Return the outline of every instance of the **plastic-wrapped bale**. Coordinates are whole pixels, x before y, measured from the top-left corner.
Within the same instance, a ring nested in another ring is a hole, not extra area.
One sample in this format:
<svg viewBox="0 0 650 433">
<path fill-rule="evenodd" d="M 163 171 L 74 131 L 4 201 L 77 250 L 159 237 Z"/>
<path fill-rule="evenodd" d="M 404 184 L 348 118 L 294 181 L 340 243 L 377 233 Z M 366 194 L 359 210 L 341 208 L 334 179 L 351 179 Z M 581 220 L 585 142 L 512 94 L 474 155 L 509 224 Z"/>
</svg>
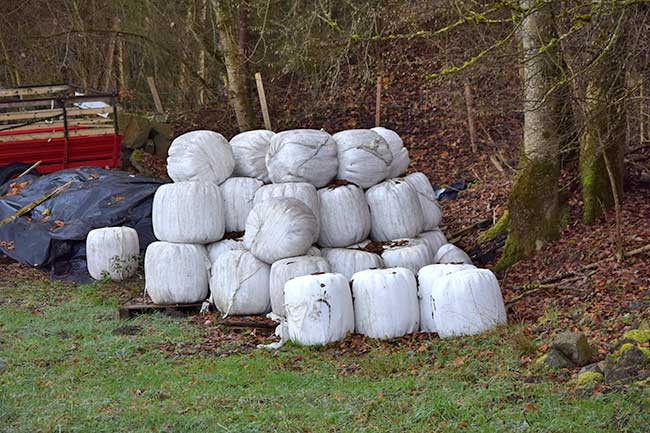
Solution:
<svg viewBox="0 0 650 433">
<path fill-rule="evenodd" d="M 173 243 L 165 242 L 154 242 L 147 248 L 145 256 L 145 288 L 147 293 L 156 304 L 194 303 L 204 301 L 208 294 L 209 273 L 210 265 L 206 249 L 203 245 Z"/>
<path fill-rule="evenodd" d="M 432 186 L 428 178 L 420 172 L 410 174 L 404 178 L 415 190 L 417 192 L 423 215 L 423 226 L 422 231 L 428 231 L 436 229 L 442 221 L 442 211 Z"/>
<path fill-rule="evenodd" d="M 387 246 L 382 253 L 382 259 L 385 266 L 390 268 L 399 267 L 409 269 L 415 276 L 422 267 L 429 265 L 433 262 L 433 257 L 424 241 L 416 239 L 402 239 L 394 242 L 393 245 Z"/>
<path fill-rule="evenodd" d="M 281 132 L 276 134 L 272 137 L 271 142 L 266 158 L 266 163 L 270 180 L 275 183 L 292 182 L 305 182 L 310 183 L 318 188 L 325 186 L 336 176 L 338 164 L 336 144 L 328 132 L 309 129 L 300 129 Z"/>
<path fill-rule="evenodd" d="M 423 232 L 419 234 L 416 238 L 421 240 L 425 242 L 429 249 L 434 259 L 439 248 L 448 242 L 446 238 L 440 229 L 434 229 L 434 230 Z"/>
<path fill-rule="evenodd" d="M 167 170 L 170 177 L 174 182 L 191 181 L 203 181 L 220 183 L 232 175 L 235 164 L 231 147 L 227 140 L 217 132 L 205 130 L 198 130 L 186 133 L 174 139 L 168 151 Z"/>
<path fill-rule="evenodd" d="M 320 201 L 320 233 L 318 244 L 325 247 L 345 247 L 359 242 L 367 238 L 370 232 L 370 213 L 364 192 L 361 188 L 355 185 L 345 185 L 328 187 L 318 190 Z"/>
<path fill-rule="evenodd" d="M 274 135 L 273 131 L 263 130 L 244 131 L 233 137 L 230 141 L 235 163 L 234 171 L 234 175 L 254 178 L 264 182 L 269 182 L 269 178 L 265 160 L 270 144 L 271 139 Z"/>
<path fill-rule="evenodd" d="M 419 331 L 419 310 L 416 279 L 410 270 L 403 268 L 389 268 L 377 270 L 369 270 L 356 273 L 352 279 L 352 290 L 354 299 L 355 325 L 356 332 L 373 338 L 388 339 Z"/>
<path fill-rule="evenodd" d="M 256 205 L 271 198 L 292 198 L 300 200 L 311 209 L 315 216 L 317 221 L 317 232 L 314 242 L 318 239 L 318 234 L 320 230 L 320 202 L 318 193 L 316 189 L 312 184 L 304 182 L 289 182 L 266 185 L 258 189 L 255 195 L 253 203 Z"/>
<path fill-rule="evenodd" d="M 87 269 L 92 278 L 99 280 L 106 276 L 115 281 L 120 281 L 134 275 L 137 269 L 139 254 L 139 238 L 135 229 L 127 227 L 109 227 L 91 230 L 88 234 L 86 241 Z"/>
<path fill-rule="evenodd" d="M 383 262 L 380 256 L 376 254 L 356 249 L 332 248 L 334 249 L 322 249 L 321 252 L 330 264 L 332 272 L 343 274 L 349 281 L 355 273 L 365 270 L 383 267 Z"/>
<path fill-rule="evenodd" d="M 284 289 L 287 318 L 287 326 L 288 336 L 291 341 L 301 345 L 323 345 L 344 339 L 347 333 L 354 331 L 354 311 L 350 288 L 347 279 L 340 274 L 326 273 L 325 274 L 311 275 L 297 277 L 287 282 Z"/>
<path fill-rule="evenodd" d="M 225 218 L 224 203 L 219 186 L 211 182 L 180 182 L 162 185 L 155 193 L 152 208 L 152 217 L 154 233 L 157 239 L 169 242 L 206 244 L 218 241 L 223 237 L 225 230 Z"/>
<path fill-rule="evenodd" d="M 245 177 L 234 177 L 228 179 L 220 185 L 221 190 L 224 202 L 225 218 L 225 232 L 239 232 L 244 231 L 247 217 L 254 204 L 254 197 L 259 188 L 263 186 L 263 182 L 256 179 Z"/>
<path fill-rule="evenodd" d="M 466 264 L 434 264 L 423 267 L 418 273 L 419 291 L 420 317 L 420 330 L 423 332 L 437 332 L 435 325 L 433 305 L 432 302 L 432 291 L 434 286 L 439 279 L 445 276 L 453 273 L 475 268 L 475 266 Z"/>
<path fill-rule="evenodd" d="M 373 131 L 364 129 L 353 129 L 339 132 L 333 135 L 335 141 L 338 148 L 338 155 L 339 161 L 337 178 L 351 182 L 365 189 L 377 184 L 388 177 L 393 157 L 388 144 L 380 135 Z"/>
<path fill-rule="evenodd" d="M 413 187 L 402 178 L 388 180 L 369 189 L 366 193 L 367 201 L 370 209 L 371 221 L 371 239 L 375 241 L 386 241 L 404 238 L 413 238 L 420 232 L 423 225 L 423 215 L 417 193 Z"/>
<path fill-rule="evenodd" d="M 458 263 L 472 264 L 471 258 L 460 248 L 450 243 L 446 243 L 439 248 L 434 257 L 434 263 L 447 264 L 460 264 Z"/>
<path fill-rule="evenodd" d="M 220 255 L 228 251 L 235 250 L 245 250 L 244 244 L 242 239 L 226 239 L 207 245 L 207 250 L 210 261 L 210 263 L 214 264 Z"/>
<path fill-rule="evenodd" d="M 483 269 L 470 269 L 462 271 L 455 272 L 439 278 L 433 283 L 431 291 L 435 328 L 438 334 L 443 338 L 455 336 L 478 334 L 493 329 L 498 325 L 506 323 L 507 319 L 501 292 L 498 281 L 491 271 Z"/>
<path fill-rule="evenodd" d="M 310 256 L 322 256 L 321 251 L 318 247 L 314 246 L 311 246 L 305 255 Z"/>
<path fill-rule="evenodd" d="M 248 251 L 244 250 L 233 250 L 222 253 L 213 265 L 210 283 L 211 297 L 214 304 L 224 316 L 233 315 L 250 315 L 263 314 L 270 311 L 269 279 L 270 275 L 270 266 L 259 260 Z"/>
<path fill-rule="evenodd" d="M 408 168 L 410 161 L 408 150 L 404 147 L 403 142 L 399 135 L 395 131 L 382 127 L 377 127 L 370 129 L 384 138 L 388 144 L 392 154 L 393 158 L 390 168 L 388 178 L 393 178 L 401 176 Z"/>
<path fill-rule="evenodd" d="M 244 241 L 244 245 L 257 258 L 269 264 L 284 258 L 305 255 L 310 248 L 316 235 L 317 221 L 313 212 L 302 201 L 291 198 L 273 198 L 261 202 L 253 207 L 247 220 Z"/>
<path fill-rule="evenodd" d="M 325 258 L 317 256 L 299 256 L 280 260 L 272 264 L 270 274 L 270 292 L 272 313 L 284 318 L 286 314 L 284 303 L 284 288 L 286 283 L 290 280 L 297 277 L 317 273 L 326 273 L 330 272 L 330 266 Z"/>
</svg>

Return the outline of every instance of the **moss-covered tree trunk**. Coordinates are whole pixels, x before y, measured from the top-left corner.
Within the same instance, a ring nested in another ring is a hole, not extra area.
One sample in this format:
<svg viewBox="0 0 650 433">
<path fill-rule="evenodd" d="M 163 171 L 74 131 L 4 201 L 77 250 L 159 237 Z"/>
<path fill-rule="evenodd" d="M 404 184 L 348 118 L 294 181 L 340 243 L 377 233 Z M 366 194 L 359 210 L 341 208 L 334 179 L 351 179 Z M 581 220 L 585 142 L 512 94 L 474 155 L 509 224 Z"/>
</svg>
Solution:
<svg viewBox="0 0 650 433">
<path fill-rule="evenodd" d="M 624 101 L 625 93 L 625 69 L 621 62 L 623 43 L 624 22 L 621 17 L 613 32 L 602 32 L 599 40 L 594 40 L 593 45 L 598 48 L 594 66 L 586 81 L 582 106 L 584 121 L 584 126 L 580 141 L 580 176 L 584 206 L 583 211 L 583 221 L 588 224 L 593 222 L 604 210 L 614 205 L 613 191 L 616 190 L 620 199 L 623 193 L 623 169 L 626 135 L 626 125 Z M 614 186 L 610 181 L 606 161 L 610 164 Z"/>
<path fill-rule="evenodd" d="M 502 269 L 540 249 L 546 242 L 559 237 L 560 225 L 559 193 L 558 188 L 560 139 L 558 135 L 558 127 L 561 114 L 561 106 L 558 102 L 557 92 L 551 91 L 553 87 L 559 80 L 559 53 L 556 47 L 547 45 L 556 36 L 551 6 L 531 0 L 521 0 L 522 9 L 529 11 L 521 26 L 521 37 L 523 50 L 524 128 L 523 149 L 519 169 L 514 181 L 508 202 L 508 210 L 510 229 L 503 255 L 497 266 Z"/>
<path fill-rule="evenodd" d="M 240 50 L 238 33 L 236 24 L 238 17 L 233 0 L 211 0 L 217 24 L 218 32 L 222 48 L 227 78 L 228 97 L 236 116 L 240 131 L 250 130 L 255 127 L 255 118 L 246 75 L 244 54 Z"/>
</svg>

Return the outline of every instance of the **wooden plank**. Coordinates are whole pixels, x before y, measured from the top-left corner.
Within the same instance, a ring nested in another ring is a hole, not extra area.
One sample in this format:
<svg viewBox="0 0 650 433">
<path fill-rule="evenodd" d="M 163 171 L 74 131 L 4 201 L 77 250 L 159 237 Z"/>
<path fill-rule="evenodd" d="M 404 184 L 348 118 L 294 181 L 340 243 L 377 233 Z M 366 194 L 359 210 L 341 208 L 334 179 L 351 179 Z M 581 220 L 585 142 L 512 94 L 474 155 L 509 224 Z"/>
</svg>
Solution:
<svg viewBox="0 0 650 433">
<path fill-rule="evenodd" d="M 162 103 L 153 77 L 149 76 L 148 78 L 147 76 L 147 82 L 152 95 L 157 112 L 162 113 L 164 112 Z"/>
<path fill-rule="evenodd" d="M 0 101 L 0 109 L 17 108 L 28 107 L 49 106 L 56 105 L 62 101 L 66 104 L 88 102 L 103 102 L 110 105 L 113 101 L 114 96 L 109 94 L 99 96 L 95 95 L 67 96 L 48 98 L 38 98 L 15 101 Z"/>
<path fill-rule="evenodd" d="M 4 135 L 0 136 L 0 143 L 25 141 L 34 140 L 46 140 L 65 137 L 64 131 L 50 132 L 52 131 L 43 131 L 43 132 L 23 134 Z M 110 125 L 105 127 L 98 127 L 85 129 L 73 130 L 68 132 L 68 137 L 77 137 L 86 136 L 93 137 L 95 136 L 114 135 L 114 128 Z"/>
<path fill-rule="evenodd" d="M 23 96 L 43 95 L 57 93 L 62 93 L 67 92 L 71 90 L 70 86 L 66 85 L 52 85 L 50 86 L 35 86 L 16 88 L 0 89 L 0 98 Z"/>
<path fill-rule="evenodd" d="M 49 110 L 38 110 L 7 113 L 0 113 L 0 121 L 25 120 L 30 120 L 45 119 L 63 115 L 63 109 L 53 109 Z M 112 115 L 112 107 L 103 107 L 101 108 L 84 109 L 76 108 L 68 109 L 66 114 L 70 117 L 84 116 L 88 115 L 107 114 Z"/>
<path fill-rule="evenodd" d="M 10 124 L 0 125 L 0 133 L 7 132 L 30 130 L 50 129 L 63 128 L 64 126 L 63 121 L 56 120 L 56 121 L 46 123 L 45 121 L 28 124 Z M 94 117 L 89 119 L 81 118 L 70 119 L 68 123 L 68 127 L 77 126 L 88 126 L 99 125 L 101 126 L 106 125 L 113 126 L 113 119 L 111 118 Z"/>
<path fill-rule="evenodd" d="M 265 95 L 262 78 L 260 72 L 255 73 L 255 77 L 257 90 L 260 102 L 264 122 L 266 130 L 272 130 L 269 112 Z"/>
</svg>

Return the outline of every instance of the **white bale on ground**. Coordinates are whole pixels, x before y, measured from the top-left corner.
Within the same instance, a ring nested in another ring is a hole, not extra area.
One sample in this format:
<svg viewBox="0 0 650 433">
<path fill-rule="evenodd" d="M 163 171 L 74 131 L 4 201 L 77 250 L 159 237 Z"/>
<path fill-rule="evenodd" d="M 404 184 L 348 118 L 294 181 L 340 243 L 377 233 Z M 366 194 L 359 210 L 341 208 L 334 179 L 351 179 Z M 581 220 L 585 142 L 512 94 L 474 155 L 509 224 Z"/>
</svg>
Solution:
<svg viewBox="0 0 650 433">
<path fill-rule="evenodd" d="M 138 266 L 139 250 L 139 238 L 135 229 L 128 227 L 108 227 L 91 230 L 87 235 L 86 244 L 87 270 L 93 279 L 100 280 L 106 276 L 115 281 L 121 281 L 135 274 Z"/>
<path fill-rule="evenodd" d="M 312 210 L 299 200 L 291 198 L 272 198 L 261 202 L 253 207 L 247 220 L 244 238 L 244 246 L 259 259 L 269 264 L 281 259 L 305 255 L 311 247 L 317 232 L 317 220 Z"/>
<path fill-rule="evenodd" d="M 388 178 L 393 178 L 401 176 L 408 168 L 410 161 L 408 150 L 404 147 L 403 142 L 399 135 L 395 131 L 382 127 L 375 127 L 370 129 L 384 138 L 388 144 L 392 154 L 393 158 L 390 168 Z"/>
<path fill-rule="evenodd" d="M 419 234 L 416 238 L 423 240 L 430 250 L 431 254 L 434 259 L 439 248 L 448 242 L 446 238 L 440 229 L 434 229 L 434 230 L 423 232 Z"/>
<path fill-rule="evenodd" d="M 352 279 L 352 289 L 354 301 L 355 323 L 356 332 L 373 338 L 388 339 L 419 331 L 419 310 L 416 279 L 411 271 L 405 268 L 389 268 L 377 270 L 369 270 L 356 273 Z"/>
<path fill-rule="evenodd" d="M 411 185 L 402 178 L 390 179 L 375 186 L 366 191 L 366 195 L 371 217 L 371 239 L 375 241 L 386 241 L 404 238 L 413 238 L 420 232 L 423 225 L 423 215 L 417 192 Z"/>
<path fill-rule="evenodd" d="M 424 241 L 417 239 L 400 239 L 395 242 L 395 245 L 385 247 L 382 256 L 384 266 L 390 268 L 397 267 L 408 268 L 415 276 L 421 268 L 433 263 L 433 256 Z"/>
<path fill-rule="evenodd" d="M 330 249 L 322 249 L 321 252 L 323 256 L 330 264 L 332 272 L 343 274 L 349 281 L 354 274 L 364 270 L 383 267 L 383 261 L 379 255 L 357 249 L 341 248 L 334 248 Z"/>
<path fill-rule="evenodd" d="M 359 242 L 367 238 L 370 232 L 370 213 L 364 192 L 358 185 L 343 185 L 321 188 L 318 192 L 320 203 L 320 233 L 318 244 L 325 247 L 345 247 Z"/>
<path fill-rule="evenodd" d="M 393 157 L 388 144 L 381 136 L 372 130 L 362 129 L 354 129 L 339 132 L 333 135 L 338 149 L 338 161 L 339 159 L 337 178 L 351 182 L 365 189 L 377 184 L 388 177 Z"/>
<path fill-rule="evenodd" d="M 272 198 L 294 198 L 300 200 L 311 209 L 315 216 L 317 221 L 317 233 L 314 242 L 318 239 L 318 234 L 320 230 L 320 202 L 318 193 L 316 189 L 312 184 L 304 182 L 286 182 L 266 185 L 259 188 L 255 194 L 254 201 L 254 206 L 265 200 Z"/>
<path fill-rule="evenodd" d="M 225 232 L 239 232 L 244 231 L 246 220 L 250 211 L 253 207 L 255 194 L 263 185 L 262 181 L 248 177 L 232 177 L 223 182 L 220 186 L 224 202 L 225 218 Z"/>
<path fill-rule="evenodd" d="M 442 210 L 436 198 L 436 196 L 432 186 L 428 178 L 420 172 L 410 174 L 404 178 L 417 192 L 423 215 L 423 226 L 422 231 L 428 231 L 436 229 L 442 221 Z"/>
<path fill-rule="evenodd" d="M 450 243 L 446 243 L 439 248 L 434 257 L 434 263 L 447 264 L 460 264 L 458 263 L 472 264 L 471 258 L 464 251 L 458 247 Z"/>
<path fill-rule="evenodd" d="M 235 136 L 229 141 L 232 149 L 235 165 L 233 174 L 237 176 L 249 177 L 257 179 L 264 182 L 269 182 L 268 172 L 265 159 L 274 133 L 268 130 L 255 130 L 243 132 Z"/>
<path fill-rule="evenodd" d="M 270 311 L 269 279 L 271 266 L 259 260 L 248 251 L 244 250 L 232 250 L 222 253 L 213 265 L 210 283 L 211 297 L 214 304 L 224 316 L 233 315 L 250 315 L 263 314 Z"/>
<path fill-rule="evenodd" d="M 168 151 L 167 170 L 170 177 L 174 182 L 191 181 L 203 181 L 221 183 L 232 174 L 235 164 L 231 147 L 227 140 L 219 133 L 207 130 L 198 130 L 186 133 L 174 139 Z"/>
<path fill-rule="evenodd" d="M 266 158 L 266 163 L 270 180 L 275 183 L 292 182 L 305 182 L 310 183 L 319 188 L 328 184 L 336 175 L 338 164 L 336 144 L 329 133 L 323 131 L 308 129 L 287 130 L 276 134 L 272 137 L 271 142 Z"/>
<path fill-rule="evenodd" d="M 235 250 L 245 250 L 243 239 L 239 238 L 240 239 L 226 239 L 212 243 L 207 246 L 207 250 L 211 265 L 214 264 L 220 255 L 228 251 Z"/>
<path fill-rule="evenodd" d="M 457 336 L 478 334 L 493 329 L 498 325 L 507 323 L 507 318 L 502 296 L 498 281 L 491 271 L 483 269 L 470 269 L 452 273 L 437 279 L 433 284 L 431 293 L 435 328 L 441 338 Z"/>
<path fill-rule="evenodd" d="M 205 300 L 208 295 L 208 287 L 210 263 L 208 258 L 206 249 L 203 245 L 162 242 L 154 242 L 148 246 L 145 256 L 145 290 L 155 304 L 195 303 Z"/>
<path fill-rule="evenodd" d="M 169 242 L 205 244 L 220 240 L 223 236 L 225 231 L 225 215 L 223 198 L 219 186 L 211 182 L 197 182 L 168 183 L 159 187 L 155 194 L 152 207 L 152 219 L 154 233 L 157 239 Z"/>
<path fill-rule="evenodd" d="M 270 288 L 271 308 L 273 313 L 281 317 L 285 317 L 286 313 L 284 302 L 284 288 L 286 283 L 293 278 L 318 273 L 325 273 L 330 272 L 330 266 L 325 258 L 318 256 L 301 256 L 283 259 L 275 262 L 271 265 L 270 278 Z"/>
<path fill-rule="evenodd" d="M 291 341 L 301 345 L 323 345 L 344 339 L 348 332 L 354 332 L 354 311 L 350 288 L 347 280 L 343 275 L 332 273 L 302 276 L 287 282 L 284 289 L 287 318 L 287 326 L 288 336 Z"/>
<path fill-rule="evenodd" d="M 421 268 L 418 274 L 419 289 L 420 319 L 420 330 L 423 332 L 436 332 L 432 299 L 432 291 L 434 286 L 439 279 L 445 276 L 453 273 L 475 268 L 475 266 L 466 264 L 433 264 Z"/>
</svg>

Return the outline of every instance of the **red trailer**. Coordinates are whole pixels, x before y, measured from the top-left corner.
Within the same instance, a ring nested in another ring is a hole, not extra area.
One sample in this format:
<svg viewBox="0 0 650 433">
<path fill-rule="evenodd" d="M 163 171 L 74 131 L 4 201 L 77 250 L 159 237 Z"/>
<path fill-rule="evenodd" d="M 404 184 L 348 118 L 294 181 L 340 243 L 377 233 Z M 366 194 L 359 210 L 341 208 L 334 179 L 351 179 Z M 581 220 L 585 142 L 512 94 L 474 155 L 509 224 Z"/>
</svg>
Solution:
<svg viewBox="0 0 650 433">
<path fill-rule="evenodd" d="M 117 117 L 117 94 L 81 91 L 78 87 L 67 84 L 53 85 L 29 86 L 7 89 L 0 88 L 0 166 L 18 162 L 32 164 L 41 161 L 37 169 L 41 173 L 48 173 L 67 168 L 90 166 L 117 168 L 121 166 L 120 155 L 121 145 Z"/>
</svg>

